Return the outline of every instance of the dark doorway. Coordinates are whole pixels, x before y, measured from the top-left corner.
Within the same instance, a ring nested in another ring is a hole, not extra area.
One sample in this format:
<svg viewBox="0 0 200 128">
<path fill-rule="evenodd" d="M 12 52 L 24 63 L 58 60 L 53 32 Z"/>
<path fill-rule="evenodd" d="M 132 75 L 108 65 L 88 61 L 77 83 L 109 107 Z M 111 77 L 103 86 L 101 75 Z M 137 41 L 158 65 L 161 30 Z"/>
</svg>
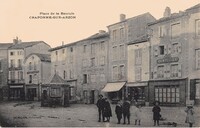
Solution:
<svg viewBox="0 0 200 128">
<path fill-rule="evenodd" d="M 91 90 L 91 94 L 90 101 L 91 104 L 94 104 L 95 100 L 95 90 Z"/>
<path fill-rule="evenodd" d="M 36 92 L 36 88 L 31 88 L 27 90 L 27 96 L 29 101 L 34 101 L 34 98 L 37 97 Z"/>
</svg>

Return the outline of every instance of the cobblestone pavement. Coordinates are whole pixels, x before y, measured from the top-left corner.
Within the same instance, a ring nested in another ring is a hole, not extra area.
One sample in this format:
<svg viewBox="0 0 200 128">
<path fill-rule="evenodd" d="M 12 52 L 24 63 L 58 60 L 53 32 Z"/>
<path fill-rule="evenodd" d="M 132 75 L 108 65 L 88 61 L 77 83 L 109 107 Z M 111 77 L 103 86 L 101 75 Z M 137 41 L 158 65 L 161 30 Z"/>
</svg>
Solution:
<svg viewBox="0 0 200 128">
<path fill-rule="evenodd" d="M 15 126 L 27 126 L 34 127 L 38 126 L 43 127 L 41 126 L 66 127 L 71 126 L 82 127 L 80 126 L 88 127 L 92 126 L 99 127 L 139 127 L 136 125 L 134 125 L 134 116 L 135 106 L 131 106 L 131 123 L 130 125 L 126 124 L 117 124 L 117 121 L 116 116 L 114 112 L 115 105 L 112 105 L 112 111 L 113 117 L 112 117 L 110 122 L 98 122 L 98 114 L 97 109 L 95 105 L 75 104 L 73 104 L 69 107 L 63 108 L 65 107 L 48 108 L 50 107 L 40 107 L 40 102 L 19 102 L 21 103 L 13 102 L 6 102 L 0 104 L 0 113 L 3 118 L 9 123 L 15 124 Z M 163 123 L 168 122 L 176 122 L 178 127 L 185 127 L 189 126 L 185 122 L 186 113 L 184 111 L 185 107 L 161 107 L 161 112 L 162 116 L 167 119 L 165 121 L 161 121 L 161 125 L 159 126 L 163 126 L 167 127 L 167 125 L 162 125 Z M 141 127 L 149 127 L 153 126 L 152 115 L 152 107 L 142 107 L 142 116 Z M 200 107 L 195 107 L 195 118 L 196 122 L 194 126 L 200 126 L 200 116 L 199 111 L 200 113 Z"/>
</svg>

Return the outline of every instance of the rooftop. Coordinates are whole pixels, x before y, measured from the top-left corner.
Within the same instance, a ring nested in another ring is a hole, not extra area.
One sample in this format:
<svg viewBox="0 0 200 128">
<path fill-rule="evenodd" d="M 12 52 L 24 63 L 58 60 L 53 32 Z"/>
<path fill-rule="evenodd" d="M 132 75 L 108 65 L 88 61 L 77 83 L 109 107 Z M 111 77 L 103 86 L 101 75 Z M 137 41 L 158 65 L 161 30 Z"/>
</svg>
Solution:
<svg viewBox="0 0 200 128">
<path fill-rule="evenodd" d="M 0 49 L 8 49 L 9 47 L 13 45 L 13 43 L 0 43 Z"/>
<path fill-rule="evenodd" d="M 198 4 L 189 8 L 184 11 L 179 11 L 179 13 L 172 13 L 171 16 L 167 17 L 163 17 L 155 21 L 148 24 L 150 27 L 150 25 L 154 25 L 154 24 L 166 21 L 178 18 L 184 16 L 188 15 L 188 12 L 191 10 L 199 8 L 200 11 L 200 4 Z"/>
<path fill-rule="evenodd" d="M 127 45 L 140 43 L 148 41 L 148 35 L 144 35 L 140 37 L 139 37 L 135 40 L 128 43 L 129 44 Z"/>
<path fill-rule="evenodd" d="M 43 41 L 33 41 L 29 42 L 22 42 L 15 44 L 8 48 L 11 49 L 23 49 L 29 47 L 31 47 L 40 43 L 46 43 Z"/>
<path fill-rule="evenodd" d="M 35 55 L 39 57 L 42 62 L 51 62 L 51 58 L 49 54 L 44 54 L 36 53 L 32 53 L 30 54 L 26 57 L 24 61 L 26 61 L 31 55 Z"/>
<path fill-rule="evenodd" d="M 108 37 L 109 36 L 108 32 L 103 32 L 105 33 L 97 33 L 84 39 L 71 43 L 59 46 L 55 47 L 56 48 L 52 48 L 48 51 L 53 51 L 64 48 L 69 46 L 74 45 L 81 42 L 88 40 L 98 39 L 101 38 Z"/>
</svg>

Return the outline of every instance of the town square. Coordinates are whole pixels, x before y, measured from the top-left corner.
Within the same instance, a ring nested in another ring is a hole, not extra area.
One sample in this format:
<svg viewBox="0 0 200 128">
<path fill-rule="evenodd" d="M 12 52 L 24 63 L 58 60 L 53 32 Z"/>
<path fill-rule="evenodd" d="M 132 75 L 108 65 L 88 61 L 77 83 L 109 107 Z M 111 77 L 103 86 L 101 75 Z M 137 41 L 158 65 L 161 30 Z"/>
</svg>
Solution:
<svg viewBox="0 0 200 128">
<path fill-rule="evenodd" d="M 162 10 L 157 10 L 163 13 L 158 17 L 147 8 L 139 13 L 128 16 L 124 13 L 118 13 L 118 19 L 110 22 L 108 16 L 103 20 L 96 21 L 90 18 L 91 23 L 80 22 L 78 21 L 84 17 L 79 14 L 76 9 L 66 11 L 61 9 L 66 3 L 59 3 L 61 10 L 50 7 L 46 10 L 40 10 L 25 16 L 30 23 L 21 30 L 30 29 L 26 34 L 21 34 L 19 29 L 16 33 L 20 34 L 8 41 L 0 41 L 0 126 L 5 127 L 196 127 L 200 126 L 200 62 L 200 3 L 196 2 L 176 12 L 166 3 Z M 94 24 L 97 25 L 106 22 L 105 29 L 98 29 L 89 34 L 74 41 L 67 42 L 63 41 L 59 42 L 60 37 L 64 35 L 69 38 L 73 35 L 78 35 L 89 30 L 89 26 Z M 88 29 L 80 28 L 74 32 L 62 24 L 67 24 L 72 27 L 74 23 L 78 24 L 83 23 L 82 27 L 88 26 Z M 39 36 L 45 34 L 50 38 L 59 39 L 58 41 L 50 42 L 44 38 Z M 97 19 L 104 13 L 99 10 L 95 16 Z M 30 36 L 29 40 L 24 41 L 23 35 Z M 56 18 L 48 18 L 55 15 L 49 12 L 55 12 Z M 41 31 L 35 26 L 41 24 Z M 63 31 L 74 33 L 72 35 L 68 35 Z M 97 8 L 98 7 L 95 3 L 92 9 Z M 56 12 L 62 12 L 56 17 Z M 40 5 L 47 8 L 45 3 Z M 43 17 L 41 18 L 29 18 L 31 17 Z M 21 3 L 14 3 L 20 5 L 24 5 Z M 56 28 L 60 28 L 59 33 Z"/>
</svg>

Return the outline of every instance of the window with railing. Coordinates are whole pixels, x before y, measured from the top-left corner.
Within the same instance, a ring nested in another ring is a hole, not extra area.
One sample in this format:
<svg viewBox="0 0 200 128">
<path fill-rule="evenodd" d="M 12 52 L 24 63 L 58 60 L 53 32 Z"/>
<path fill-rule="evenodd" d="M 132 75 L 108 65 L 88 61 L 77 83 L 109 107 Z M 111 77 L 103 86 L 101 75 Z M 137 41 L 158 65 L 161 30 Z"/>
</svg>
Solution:
<svg viewBox="0 0 200 128">
<path fill-rule="evenodd" d="M 172 64 L 171 67 L 171 77 L 178 77 L 178 64 Z"/>
</svg>

